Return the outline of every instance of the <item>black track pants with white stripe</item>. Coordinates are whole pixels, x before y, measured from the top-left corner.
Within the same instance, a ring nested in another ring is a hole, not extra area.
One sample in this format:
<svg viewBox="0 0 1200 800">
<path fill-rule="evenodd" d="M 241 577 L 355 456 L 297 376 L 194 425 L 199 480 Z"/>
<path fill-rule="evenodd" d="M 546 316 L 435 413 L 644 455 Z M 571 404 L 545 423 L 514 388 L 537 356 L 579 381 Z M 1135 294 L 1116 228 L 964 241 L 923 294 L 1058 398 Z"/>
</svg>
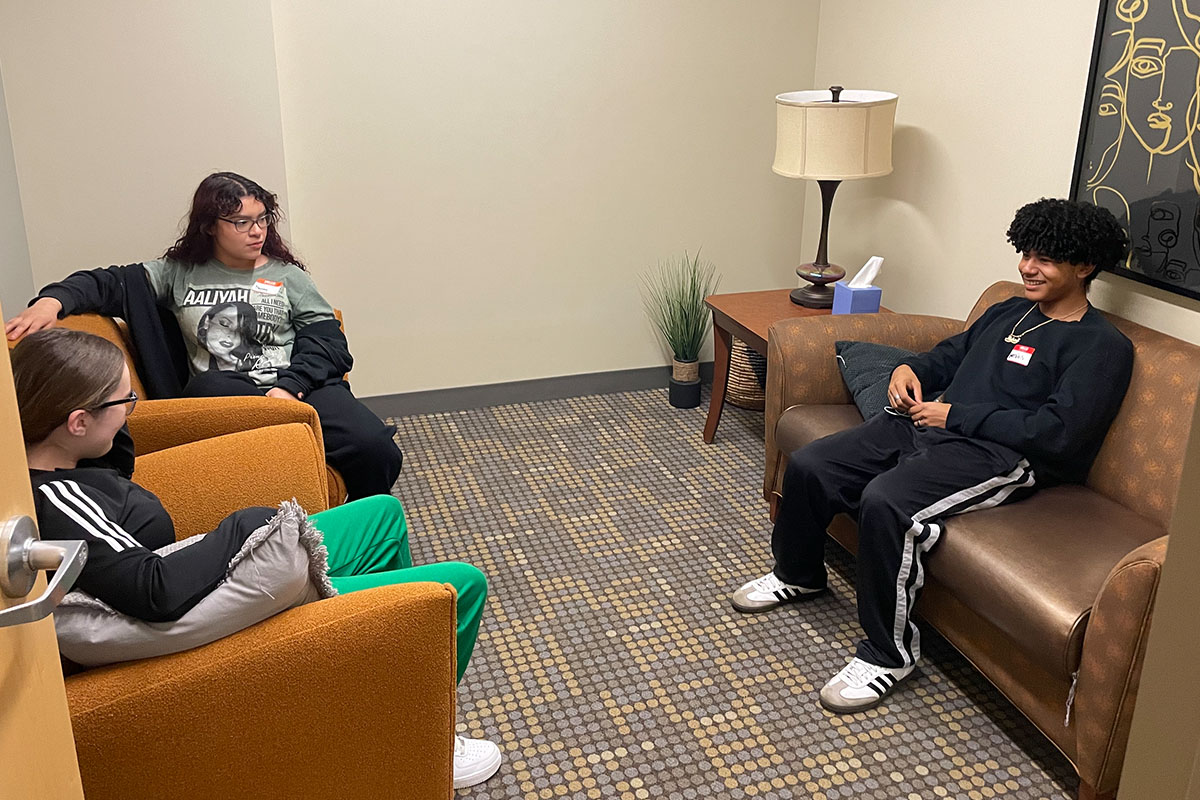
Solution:
<svg viewBox="0 0 1200 800">
<path fill-rule="evenodd" d="M 911 610 L 924 581 L 923 558 L 943 534 L 942 521 L 947 517 L 1020 499 L 1033 493 L 1035 477 L 1027 461 L 1016 451 L 995 443 L 961 436 L 939 428 L 918 429 L 906 418 L 881 413 L 861 425 L 815 441 L 790 454 L 772 540 L 776 577 L 787 583 L 812 588 L 825 587 L 824 548 L 827 528 L 835 514 L 844 512 L 858 518 L 857 590 L 859 619 L 867 637 L 858 644 L 857 657 L 880 666 L 897 667 L 914 664 L 920 656 L 919 632 L 911 618 Z"/>
<path fill-rule="evenodd" d="M 392 439 L 396 427 L 386 425 L 353 395 L 344 382 L 313 389 L 302 399 L 316 409 L 322 428 L 327 463 L 339 471 L 345 481 L 349 501 L 379 494 L 388 495 L 401 470 L 402 454 Z M 246 374 L 229 371 L 211 370 L 193 376 L 184 389 L 184 397 L 261 396 L 265 393 Z"/>
</svg>

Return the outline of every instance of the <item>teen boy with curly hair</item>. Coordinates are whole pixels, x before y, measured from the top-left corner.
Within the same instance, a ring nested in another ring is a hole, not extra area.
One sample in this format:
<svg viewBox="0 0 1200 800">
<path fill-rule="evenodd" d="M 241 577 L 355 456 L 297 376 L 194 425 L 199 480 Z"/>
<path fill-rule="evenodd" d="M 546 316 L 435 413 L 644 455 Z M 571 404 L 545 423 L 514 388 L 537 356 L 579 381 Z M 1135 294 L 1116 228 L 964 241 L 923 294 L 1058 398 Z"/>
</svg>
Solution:
<svg viewBox="0 0 1200 800">
<path fill-rule="evenodd" d="M 1018 209 L 1006 237 L 1019 253 L 1024 295 L 992 306 L 969 329 L 938 344 L 931 351 L 905 359 L 892 373 L 888 390 L 892 413 L 878 414 L 857 427 L 820 439 L 790 454 L 772 540 L 774 570 L 742 586 L 732 597 L 733 608 L 745 613 L 761 612 L 824 593 L 828 581 L 822 554 L 827 526 L 837 512 L 858 516 L 857 592 L 859 618 L 866 635 L 852 660 L 820 690 L 820 703 L 834 712 L 851 713 L 875 706 L 912 671 L 920 655 L 919 632 L 910 615 L 923 581 L 922 557 L 938 543 L 946 517 L 1026 498 L 1040 487 L 1084 480 L 1128 388 L 1133 360 L 1133 344 L 1087 302 L 1087 288 L 1099 271 L 1114 268 L 1127 255 L 1127 236 L 1110 212 L 1088 203 L 1043 199 Z"/>
</svg>

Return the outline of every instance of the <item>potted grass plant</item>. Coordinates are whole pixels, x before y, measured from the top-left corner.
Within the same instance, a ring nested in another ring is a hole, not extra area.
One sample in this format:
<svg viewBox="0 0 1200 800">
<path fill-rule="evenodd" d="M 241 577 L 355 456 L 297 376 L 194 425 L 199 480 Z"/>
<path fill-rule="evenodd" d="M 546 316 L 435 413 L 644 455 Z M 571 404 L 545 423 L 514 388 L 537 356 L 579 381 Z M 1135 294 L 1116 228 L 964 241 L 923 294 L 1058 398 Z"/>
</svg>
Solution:
<svg viewBox="0 0 1200 800">
<path fill-rule="evenodd" d="M 642 296 L 646 312 L 652 324 L 670 349 L 673 359 L 669 393 L 670 405 L 680 408 L 693 408 L 700 404 L 699 354 L 711 325 L 711 315 L 704 303 L 705 298 L 716 291 L 720 281 L 713 262 L 701 260 L 699 251 L 692 257 L 685 252 L 682 258 L 659 263 L 656 268 L 647 271 L 642 278 Z"/>
</svg>

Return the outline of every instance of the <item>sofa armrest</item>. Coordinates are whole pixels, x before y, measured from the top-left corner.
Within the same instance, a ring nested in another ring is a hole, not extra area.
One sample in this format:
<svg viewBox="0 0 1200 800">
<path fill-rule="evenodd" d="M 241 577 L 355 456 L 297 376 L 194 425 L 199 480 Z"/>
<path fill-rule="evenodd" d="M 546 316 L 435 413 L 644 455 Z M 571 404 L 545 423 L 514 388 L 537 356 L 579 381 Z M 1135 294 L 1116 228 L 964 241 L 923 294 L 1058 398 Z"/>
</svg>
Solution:
<svg viewBox="0 0 1200 800">
<path fill-rule="evenodd" d="M 384 587 L 336 597 L 293 609 L 229 637 L 191 651 L 86 671 L 67 680 L 67 692 L 83 787 L 89 800 L 113 800 L 135 797 L 205 800 L 216 797 L 291 798 L 326 797 L 426 800 L 451 797 L 455 690 L 455 598 L 453 588 L 429 582 Z"/>
<path fill-rule="evenodd" d="M 764 422 L 765 426 L 766 464 L 764 479 L 764 497 L 770 499 L 771 493 L 778 490 L 782 477 L 781 460 L 776 443 L 775 426 L 783 411 L 796 404 L 843 404 L 852 402 L 852 398 L 843 381 L 836 360 L 835 342 L 840 340 L 869 341 L 903 348 L 916 352 L 926 351 L 944 339 L 961 331 L 963 326 L 961 321 L 937 316 L 878 313 L 795 318 L 773 323 L 768 332 L 768 359 Z"/>
<path fill-rule="evenodd" d="M 205 397 L 140 401 L 129 419 L 129 427 L 138 456 L 176 446 L 222 435 L 280 424 L 301 423 L 310 426 L 323 450 L 323 439 L 318 415 L 313 407 L 303 402 L 288 399 L 260 397 Z"/>
<path fill-rule="evenodd" d="M 313 513 L 327 509 L 329 500 L 327 471 L 322 450 L 312 428 L 305 424 L 291 423 L 236 432 L 161 450 L 138 457 L 135 464 L 134 480 L 157 495 L 175 523 L 177 537 L 182 538 L 211 530 L 231 512 L 250 506 L 277 506 L 281 501 L 295 498 L 307 512 Z"/>
<path fill-rule="evenodd" d="M 1074 717 L 1076 728 L 1076 763 L 1081 779 L 1102 793 L 1116 788 L 1124 760 L 1156 595 L 1170 537 L 1164 536 L 1133 550 L 1112 569 L 1093 607 L 1085 635 L 1074 703 Z"/>
</svg>

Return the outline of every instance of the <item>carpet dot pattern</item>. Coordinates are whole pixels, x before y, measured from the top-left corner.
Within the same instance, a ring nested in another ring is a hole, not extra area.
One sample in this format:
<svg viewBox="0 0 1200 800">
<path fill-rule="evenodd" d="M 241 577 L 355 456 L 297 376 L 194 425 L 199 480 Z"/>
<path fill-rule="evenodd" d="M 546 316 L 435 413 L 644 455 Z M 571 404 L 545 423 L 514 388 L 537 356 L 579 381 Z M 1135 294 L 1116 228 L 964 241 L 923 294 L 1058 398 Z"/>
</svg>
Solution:
<svg viewBox="0 0 1200 800">
<path fill-rule="evenodd" d="M 478 565 L 489 578 L 490 596 L 474 655 L 459 690 L 458 733 L 497 741 L 506 759 L 499 773 L 484 785 L 459 791 L 456 797 L 546 800 L 553 798 L 849 798 L 1065 800 L 1075 796 L 1077 781 L 1067 760 L 954 650 L 926 628 L 923 663 L 881 706 L 854 716 L 834 715 L 818 705 L 817 692 L 852 656 L 859 631 L 855 607 L 853 559 L 829 541 L 830 593 L 765 614 L 743 615 L 732 610 L 727 598 L 740 584 L 769 570 L 769 521 L 760 490 L 763 461 L 762 414 L 727 406 L 714 444 L 701 441 L 708 396 L 699 409 L 672 409 L 663 390 L 647 390 L 397 418 L 397 439 L 406 455 L 396 492 L 408 510 L 415 561 L 460 560 Z"/>
</svg>

